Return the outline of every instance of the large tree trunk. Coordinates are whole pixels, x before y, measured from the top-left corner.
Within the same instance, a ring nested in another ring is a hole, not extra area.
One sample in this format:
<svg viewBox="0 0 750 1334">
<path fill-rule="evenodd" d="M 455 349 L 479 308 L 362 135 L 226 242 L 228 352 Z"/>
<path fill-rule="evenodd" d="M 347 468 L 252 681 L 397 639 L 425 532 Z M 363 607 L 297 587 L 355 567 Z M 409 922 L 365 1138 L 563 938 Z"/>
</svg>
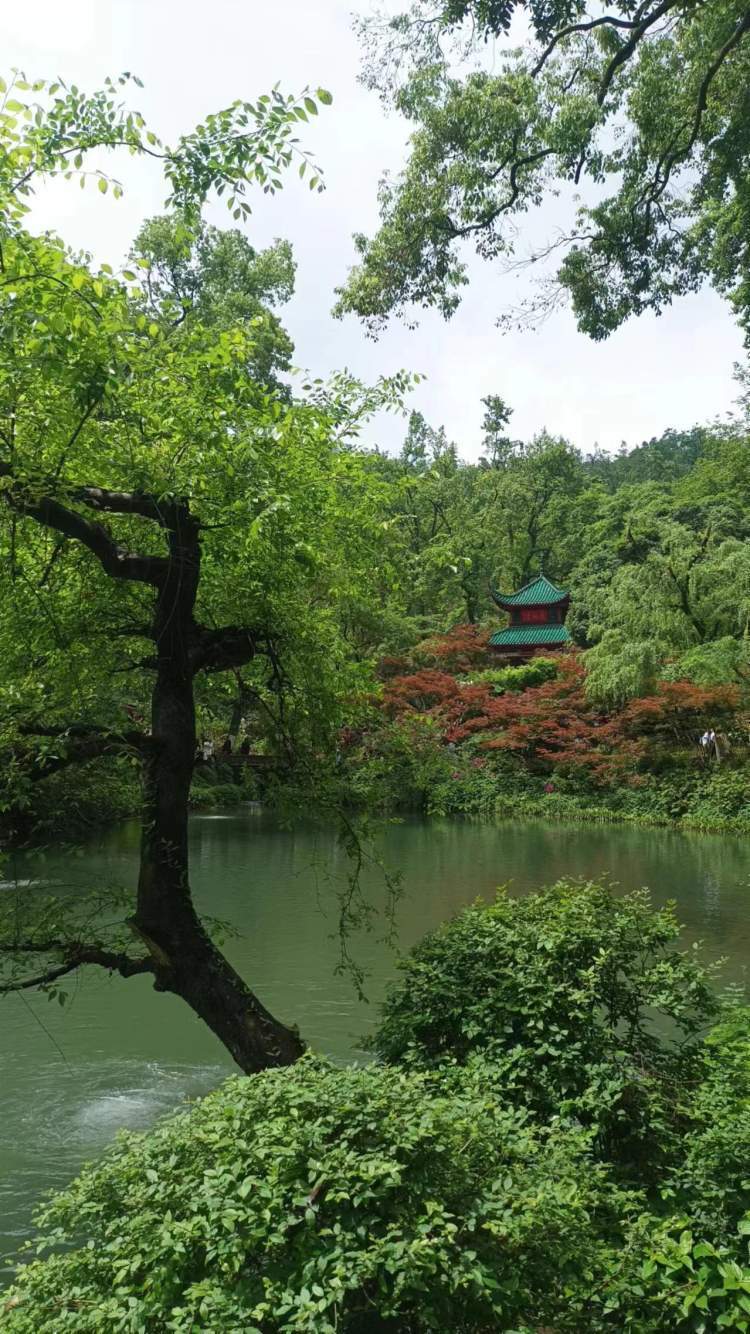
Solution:
<svg viewBox="0 0 750 1334">
<path fill-rule="evenodd" d="M 154 962 L 157 988 L 180 995 L 220 1039 L 244 1072 L 293 1063 L 305 1049 L 296 1031 L 280 1023 L 260 1003 L 208 936 L 195 911 L 189 885 L 188 848 L 188 802 L 196 745 L 193 673 L 190 657 L 194 602 L 198 583 L 200 552 L 197 524 L 186 514 L 170 537 L 170 572 L 158 592 L 152 633 L 157 649 L 156 678 L 152 696 L 152 751 L 144 762 L 145 792 L 140 871 L 136 911 L 131 924 L 148 949 Z"/>
</svg>

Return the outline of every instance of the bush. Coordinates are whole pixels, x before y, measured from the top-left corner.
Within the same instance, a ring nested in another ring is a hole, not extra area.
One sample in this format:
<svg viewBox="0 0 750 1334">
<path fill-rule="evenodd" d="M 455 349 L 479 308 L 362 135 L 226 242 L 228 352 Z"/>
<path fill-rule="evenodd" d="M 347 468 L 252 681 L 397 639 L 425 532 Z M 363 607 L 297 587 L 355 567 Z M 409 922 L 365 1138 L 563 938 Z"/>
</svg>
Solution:
<svg viewBox="0 0 750 1334">
<path fill-rule="evenodd" d="M 349 756 L 350 796 L 353 801 L 375 809 L 398 809 L 420 811 L 430 808 L 432 791 L 448 779 L 452 768 L 451 756 L 442 742 L 437 724 L 430 717 L 410 716 L 398 721 L 385 723 L 373 737 L 368 738 L 366 750 Z"/>
<path fill-rule="evenodd" d="M 703 783 L 694 786 L 692 796 L 687 808 L 685 818 L 693 827 L 705 829 L 721 829 L 745 833 L 750 832 L 750 775 L 746 769 L 734 769 L 728 767 L 712 768 Z"/>
<path fill-rule="evenodd" d="M 587 1158 L 581 1135 L 535 1128 L 469 1075 L 446 1097 L 427 1076 L 378 1068 L 337 1070 L 307 1057 L 294 1068 L 230 1080 L 192 1109 L 164 1122 L 151 1134 L 123 1136 L 115 1149 L 45 1208 L 42 1217 L 52 1247 L 63 1238 L 71 1249 L 28 1264 L 6 1304 L 3 1328 L 10 1334 L 62 1334 L 66 1331 L 241 1331 L 245 1334 L 275 1334 L 280 1331 L 338 1334 L 485 1334 L 554 1323 L 557 1330 L 579 1331 L 587 1291 L 619 1263 L 616 1204 L 627 1213 L 628 1201 Z"/>
<path fill-rule="evenodd" d="M 126 818 L 139 810 L 142 799 L 139 769 L 125 759 L 108 758 L 64 769 L 30 786 L 27 805 L 21 810 L 11 810 L 5 818 L 9 837 L 21 842 L 38 843 L 49 840 L 74 841 L 88 836 L 95 830 Z"/>
<path fill-rule="evenodd" d="M 225 807 L 239 805 L 245 798 L 245 794 L 240 787 L 232 783 L 225 782 L 209 783 L 194 781 L 191 787 L 190 798 L 191 806 L 201 808 Z"/>
<path fill-rule="evenodd" d="M 491 685 L 497 695 L 509 692 L 519 692 L 545 683 L 557 677 L 558 665 L 554 660 L 541 657 L 537 657 L 527 663 L 517 666 L 509 666 L 502 668 L 494 668 L 472 673 L 469 679 L 471 683 L 481 683 Z"/>
<path fill-rule="evenodd" d="M 678 1090 L 691 1087 L 698 1076 L 702 1049 L 697 1034 L 720 1008 L 710 984 L 711 974 L 692 953 L 678 953 L 674 947 L 679 931 L 672 909 L 652 912 L 646 890 L 618 898 L 606 884 L 565 880 L 524 899 L 512 899 L 502 892 L 493 906 L 475 905 L 428 937 L 401 963 L 402 978 L 384 1003 L 382 1021 L 370 1043 L 381 1059 L 425 1070 L 466 1063 L 478 1052 L 491 1064 L 506 1096 L 544 1119 L 560 1114 L 592 1128 L 601 1157 L 623 1163 L 636 1175 L 652 1172 L 657 1161 L 669 1160 L 684 1123 Z"/>
</svg>

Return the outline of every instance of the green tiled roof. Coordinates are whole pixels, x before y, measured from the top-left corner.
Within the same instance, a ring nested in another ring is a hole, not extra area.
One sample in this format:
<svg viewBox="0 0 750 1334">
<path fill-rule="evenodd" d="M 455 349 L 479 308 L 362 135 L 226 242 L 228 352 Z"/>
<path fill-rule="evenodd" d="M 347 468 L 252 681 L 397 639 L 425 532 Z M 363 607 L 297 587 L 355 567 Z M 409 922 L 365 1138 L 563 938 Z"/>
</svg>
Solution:
<svg viewBox="0 0 750 1334">
<path fill-rule="evenodd" d="M 571 642 L 571 637 L 566 627 L 562 625 L 548 624 L 544 625 L 535 625 L 515 626 L 499 631 L 492 635 L 489 641 L 490 646 L 497 647 L 510 647 L 530 645 L 545 645 L 562 644 Z"/>
<path fill-rule="evenodd" d="M 529 582 L 516 592 L 511 594 L 500 593 L 492 589 L 492 595 L 496 603 L 503 608 L 507 607 L 537 605 L 546 605 L 559 603 L 568 597 L 568 592 L 556 586 L 542 574 Z"/>
</svg>

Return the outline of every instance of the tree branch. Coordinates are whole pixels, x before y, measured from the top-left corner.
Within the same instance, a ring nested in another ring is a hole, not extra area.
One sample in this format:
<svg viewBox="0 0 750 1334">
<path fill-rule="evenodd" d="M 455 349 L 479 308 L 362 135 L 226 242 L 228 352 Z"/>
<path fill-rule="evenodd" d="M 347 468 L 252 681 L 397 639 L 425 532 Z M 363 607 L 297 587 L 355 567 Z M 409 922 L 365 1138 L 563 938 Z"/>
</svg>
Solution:
<svg viewBox="0 0 750 1334">
<path fill-rule="evenodd" d="M 84 964 L 93 964 L 104 968 L 111 973 L 116 972 L 125 978 L 154 972 L 153 962 L 149 957 L 133 958 L 123 953 L 109 950 L 98 944 L 87 945 L 58 942 L 44 942 L 38 945 L 27 943 L 2 948 L 4 953 L 32 953 L 41 954 L 59 951 L 67 955 L 63 962 L 49 967 L 39 974 L 7 983 L 0 983 L 0 995 L 23 990 L 46 987 L 58 979 L 75 971 Z"/>
<path fill-rule="evenodd" d="M 27 989 L 44 988 L 59 978 L 73 971 L 78 966 L 73 964 L 64 964 L 49 969 L 40 974 L 10 983 L 0 983 L 0 996 Z"/>
<path fill-rule="evenodd" d="M 108 754 L 131 751 L 144 755 L 153 744 L 152 738 L 140 731 L 132 730 L 117 732 L 83 724 L 76 724 L 65 727 L 24 724 L 18 729 L 22 735 L 60 739 L 66 742 L 64 754 L 35 757 L 25 775 L 30 781 L 37 782 L 73 764 L 84 763 Z"/>
<path fill-rule="evenodd" d="M 677 148 L 672 148 L 674 136 L 670 145 L 658 161 L 655 174 L 650 186 L 647 198 L 654 202 L 660 198 L 666 188 L 675 165 L 689 156 L 697 140 L 705 111 L 711 86 L 726 59 L 740 43 L 744 35 L 750 31 L 750 10 L 737 23 L 734 29 L 709 66 L 699 87 L 695 110 L 687 142 Z"/>
<path fill-rule="evenodd" d="M 150 493 L 136 491 L 128 492 L 111 490 L 87 484 L 76 489 L 73 493 L 75 499 L 97 511 L 139 516 L 154 522 L 165 528 L 177 528 L 181 521 L 190 518 L 194 524 L 186 501 L 169 497 L 159 498 Z"/>
<path fill-rule="evenodd" d="M 555 33 L 532 69 L 531 76 L 536 78 L 557 46 L 565 37 L 585 33 L 603 26 L 608 26 L 617 29 L 631 30 L 637 26 L 637 20 L 628 20 L 606 15 L 593 20 L 568 25 Z"/>
<path fill-rule="evenodd" d="M 50 496 L 43 495 L 35 498 L 15 476 L 9 464 L 0 462 L 0 478 L 10 478 L 11 486 L 4 491 L 7 501 L 16 512 L 32 519 L 38 523 L 84 545 L 96 556 L 106 573 L 115 578 L 143 582 L 158 587 L 162 582 L 169 567 L 166 557 L 144 556 L 126 550 L 119 545 L 103 525 L 87 519 Z M 119 509 L 121 513 L 136 513 L 141 511 L 134 508 L 130 510 Z M 97 488 L 83 488 L 95 492 Z M 120 493 L 101 493 L 105 495 L 114 495 Z"/>
<path fill-rule="evenodd" d="M 490 176 L 491 181 L 509 165 L 509 175 L 510 193 L 504 202 L 488 212 L 477 222 L 459 226 L 446 217 L 445 225 L 453 237 L 457 239 L 485 229 L 493 223 L 497 217 L 511 209 L 519 197 L 521 188 L 517 174 L 525 167 L 532 166 L 552 155 L 556 150 L 548 147 L 536 151 L 514 161 L 507 159 Z"/>
<path fill-rule="evenodd" d="M 631 36 L 616 53 L 605 70 L 597 97 L 598 106 L 602 106 L 617 70 L 631 58 L 640 42 L 650 28 L 669 11 L 684 3 L 684 0 L 661 0 L 660 4 L 642 19 L 634 29 Z M 696 3 L 698 0 L 689 0 L 689 3 Z"/>
</svg>

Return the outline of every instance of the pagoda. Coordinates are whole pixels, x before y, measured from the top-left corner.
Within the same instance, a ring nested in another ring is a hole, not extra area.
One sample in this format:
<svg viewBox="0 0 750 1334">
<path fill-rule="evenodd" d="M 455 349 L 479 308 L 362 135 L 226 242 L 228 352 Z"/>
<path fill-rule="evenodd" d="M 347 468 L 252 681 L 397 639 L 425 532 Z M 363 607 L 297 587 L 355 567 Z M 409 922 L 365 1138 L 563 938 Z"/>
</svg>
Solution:
<svg viewBox="0 0 750 1334">
<path fill-rule="evenodd" d="M 569 593 L 555 585 L 541 573 L 514 593 L 503 594 L 490 587 L 492 598 L 500 608 L 509 614 L 509 625 L 491 636 L 489 643 L 491 650 L 509 660 L 524 661 L 535 655 L 559 651 L 572 643 L 569 632 L 564 624 L 570 601 Z"/>
</svg>

